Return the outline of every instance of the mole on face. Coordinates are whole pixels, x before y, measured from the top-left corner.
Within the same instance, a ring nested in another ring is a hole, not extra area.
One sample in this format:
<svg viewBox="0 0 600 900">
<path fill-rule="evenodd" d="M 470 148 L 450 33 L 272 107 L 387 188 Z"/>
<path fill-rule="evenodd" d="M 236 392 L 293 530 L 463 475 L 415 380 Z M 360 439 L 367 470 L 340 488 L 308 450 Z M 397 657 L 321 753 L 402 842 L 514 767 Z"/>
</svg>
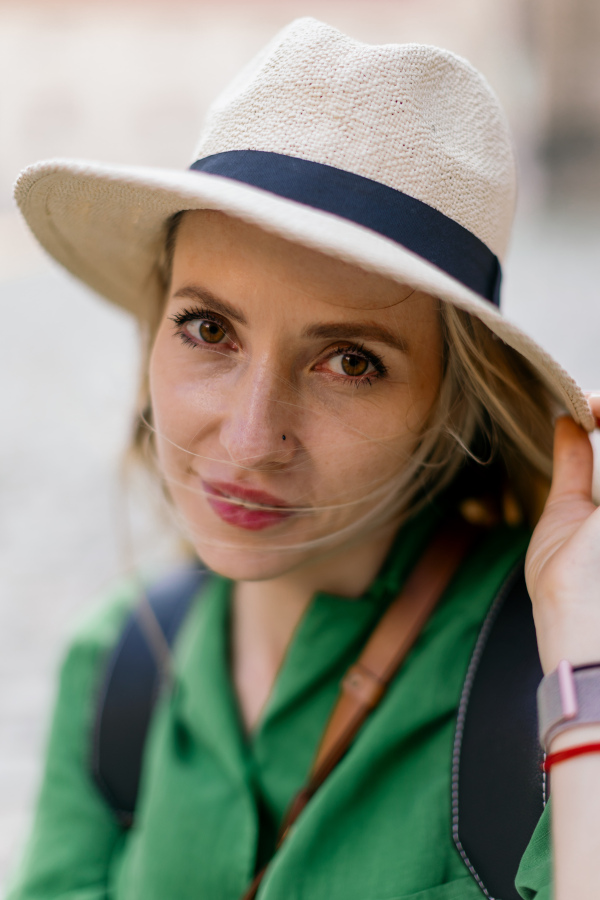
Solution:
<svg viewBox="0 0 600 900">
<path fill-rule="evenodd" d="M 284 440 L 286 440 L 286 436 L 284 435 L 282 435 L 282 440 L 286 441 Z"/>
</svg>

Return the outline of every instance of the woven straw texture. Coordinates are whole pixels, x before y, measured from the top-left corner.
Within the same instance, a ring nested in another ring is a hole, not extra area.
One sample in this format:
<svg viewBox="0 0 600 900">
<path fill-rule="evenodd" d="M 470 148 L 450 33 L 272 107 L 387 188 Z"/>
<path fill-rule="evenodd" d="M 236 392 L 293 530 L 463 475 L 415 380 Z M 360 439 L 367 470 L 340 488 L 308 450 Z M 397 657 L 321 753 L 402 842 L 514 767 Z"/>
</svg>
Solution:
<svg viewBox="0 0 600 900">
<path fill-rule="evenodd" d="M 227 150 L 251 149 L 276 152 L 333 166 L 356 173 L 402 191 L 434 207 L 476 234 L 500 258 L 507 246 L 514 209 L 516 186 L 514 155 L 508 126 L 498 101 L 485 80 L 469 63 L 450 52 L 418 44 L 370 46 L 351 39 L 332 28 L 312 19 L 302 19 L 285 29 L 218 99 L 211 110 L 194 159 Z"/>
</svg>

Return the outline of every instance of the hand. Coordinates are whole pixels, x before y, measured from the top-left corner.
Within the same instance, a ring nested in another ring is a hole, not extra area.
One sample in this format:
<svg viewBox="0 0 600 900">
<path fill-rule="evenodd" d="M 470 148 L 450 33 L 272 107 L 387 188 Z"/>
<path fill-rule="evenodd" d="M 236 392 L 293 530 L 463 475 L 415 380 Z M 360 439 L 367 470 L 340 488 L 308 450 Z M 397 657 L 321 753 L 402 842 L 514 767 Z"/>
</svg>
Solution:
<svg viewBox="0 0 600 900">
<path fill-rule="evenodd" d="M 592 500 L 593 452 L 587 433 L 566 416 L 556 422 L 554 449 L 554 469 L 551 490 L 542 515 L 533 534 L 527 555 L 525 568 L 527 585 L 532 600 L 539 650 L 543 668 L 546 673 L 553 670 L 564 657 L 574 665 L 600 661 L 600 510 Z M 587 396 L 597 422 L 600 427 L 600 393 Z"/>
</svg>

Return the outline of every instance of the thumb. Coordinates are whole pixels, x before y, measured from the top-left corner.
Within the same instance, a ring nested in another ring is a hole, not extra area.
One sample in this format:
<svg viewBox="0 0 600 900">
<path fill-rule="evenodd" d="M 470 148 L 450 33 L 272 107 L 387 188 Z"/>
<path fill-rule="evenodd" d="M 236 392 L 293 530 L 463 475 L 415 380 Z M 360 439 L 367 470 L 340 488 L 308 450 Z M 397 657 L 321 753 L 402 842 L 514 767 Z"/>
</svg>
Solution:
<svg viewBox="0 0 600 900">
<path fill-rule="evenodd" d="M 564 416 L 557 419 L 555 427 L 553 475 L 549 498 L 550 502 L 575 496 L 591 500 L 593 472 L 593 453 L 591 444 L 586 432 L 569 417 Z"/>
</svg>

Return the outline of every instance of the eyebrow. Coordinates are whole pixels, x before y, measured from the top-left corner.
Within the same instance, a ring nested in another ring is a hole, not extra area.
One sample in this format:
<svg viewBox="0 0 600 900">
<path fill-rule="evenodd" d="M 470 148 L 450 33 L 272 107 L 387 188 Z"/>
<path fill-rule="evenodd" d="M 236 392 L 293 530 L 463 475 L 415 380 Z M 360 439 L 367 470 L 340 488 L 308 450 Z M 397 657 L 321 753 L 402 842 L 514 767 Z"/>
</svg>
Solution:
<svg viewBox="0 0 600 900">
<path fill-rule="evenodd" d="M 199 302 L 208 304 L 213 311 L 221 314 L 243 325 L 248 325 L 247 320 L 242 313 L 229 303 L 215 295 L 207 289 L 196 285 L 186 285 L 173 294 L 173 299 L 186 298 Z"/>
<path fill-rule="evenodd" d="M 306 337 L 329 340 L 371 340 L 385 344 L 406 354 L 410 352 L 409 342 L 404 338 L 392 332 L 378 323 L 371 321 L 354 321 L 346 323 L 327 323 L 307 327 L 302 334 Z"/>
</svg>

